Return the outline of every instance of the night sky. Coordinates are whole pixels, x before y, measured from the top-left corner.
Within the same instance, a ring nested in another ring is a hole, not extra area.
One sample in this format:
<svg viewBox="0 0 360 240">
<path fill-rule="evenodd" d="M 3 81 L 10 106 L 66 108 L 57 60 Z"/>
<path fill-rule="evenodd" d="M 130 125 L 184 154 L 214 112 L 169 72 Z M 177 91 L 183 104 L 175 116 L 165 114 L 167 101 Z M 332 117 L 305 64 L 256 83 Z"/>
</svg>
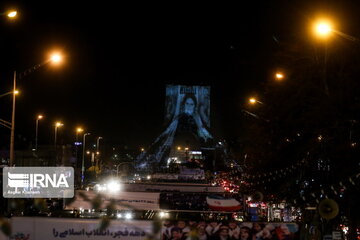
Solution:
<svg viewBox="0 0 360 240">
<path fill-rule="evenodd" d="M 272 56 L 277 50 L 278 42 L 297 34 L 303 34 L 308 30 L 306 26 L 319 10 L 328 13 L 337 13 L 336 18 L 345 19 L 341 22 L 343 31 L 356 35 L 358 31 L 354 23 L 358 21 L 359 4 L 349 2 L 334 4 L 327 0 L 322 4 L 315 4 L 311 1 L 286 1 L 242 2 L 238 5 L 226 4 L 207 4 L 201 5 L 174 3 L 125 4 L 120 1 L 25 1 L 1 1 L 0 8 L 4 12 L 10 5 L 19 10 L 19 18 L 11 23 L 3 15 L 0 24 L 0 81 L 0 93 L 11 91 L 13 71 L 21 72 L 43 61 L 50 49 L 59 49 L 65 54 L 64 65 L 54 68 L 47 64 L 17 82 L 21 93 L 17 100 L 16 135 L 29 140 L 35 135 L 35 118 L 38 113 L 46 115 L 39 128 L 40 144 L 53 143 L 53 123 L 58 119 L 65 123 L 61 137 L 67 141 L 75 136 L 74 129 L 80 124 L 95 136 L 101 136 L 110 144 L 126 144 L 133 147 L 149 145 L 163 130 L 165 90 L 167 84 L 202 85 L 211 86 L 211 130 L 214 135 L 221 138 L 241 136 L 243 129 L 241 108 L 249 95 L 260 90 L 262 82 L 269 80 L 277 65 Z M 9 96 L 0 99 L 0 119 L 10 120 L 11 102 Z M 9 131 L 2 126 L 0 131 L 2 148 L 6 147 Z"/>
</svg>

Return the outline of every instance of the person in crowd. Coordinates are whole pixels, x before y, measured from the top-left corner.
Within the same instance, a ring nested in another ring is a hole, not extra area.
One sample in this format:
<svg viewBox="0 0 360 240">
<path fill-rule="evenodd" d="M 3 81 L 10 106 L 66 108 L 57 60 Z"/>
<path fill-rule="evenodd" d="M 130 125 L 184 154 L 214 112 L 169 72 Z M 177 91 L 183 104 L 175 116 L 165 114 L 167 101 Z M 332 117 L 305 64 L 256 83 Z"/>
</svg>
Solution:
<svg viewBox="0 0 360 240">
<path fill-rule="evenodd" d="M 205 221 L 199 221 L 197 225 L 199 226 L 197 227 L 203 227 L 205 229 L 207 225 Z"/>
<path fill-rule="evenodd" d="M 273 238 L 273 234 L 274 228 L 273 224 L 270 223 L 266 225 L 260 232 L 256 233 L 256 240 L 266 240 L 271 239 Z"/>
<path fill-rule="evenodd" d="M 186 221 L 182 220 L 178 220 L 176 224 L 176 227 L 180 229 L 181 229 L 182 233 L 183 233 L 184 237 L 188 237 L 187 236 L 190 231 L 190 227 L 187 225 Z"/>
<path fill-rule="evenodd" d="M 229 227 L 225 225 L 221 225 L 219 228 L 219 229 L 216 233 L 211 239 L 214 240 L 232 240 L 232 239 L 229 234 Z"/>
<path fill-rule="evenodd" d="M 163 240 L 167 240 L 171 238 L 171 230 L 174 226 L 172 222 L 173 221 L 168 220 L 164 220 L 162 231 Z"/>
<path fill-rule="evenodd" d="M 188 235 L 186 239 L 187 240 L 194 240 L 192 239 L 201 240 L 207 240 L 209 239 L 207 235 L 205 230 L 205 226 L 201 225 L 199 225 L 194 229 L 192 229 L 190 233 Z"/>
<path fill-rule="evenodd" d="M 232 239 L 239 239 L 240 233 L 240 228 L 235 220 L 232 220 L 228 223 L 229 227 L 229 234 Z"/>
<path fill-rule="evenodd" d="M 205 229 L 207 234 L 209 235 L 207 236 L 213 236 L 219 229 L 222 224 L 223 223 L 219 223 L 216 221 L 212 221 L 208 223 Z"/>
<path fill-rule="evenodd" d="M 294 239 L 294 234 L 291 232 L 286 224 L 280 224 L 279 226 L 275 228 L 275 233 L 278 240 L 290 240 Z"/>
<path fill-rule="evenodd" d="M 168 240 L 184 240 L 187 238 L 185 238 L 181 229 L 177 227 L 173 227 L 171 230 L 171 238 Z"/>
<path fill-rule="evenodd" d="M 189 220 L 188 222 L 188 226 L 190 230 L 197 228 L 198 224 L 197 221 Z"/>
<path fill-rule="evenodd" d="M 206 235 L 205 227 L 201 225 L 199 225 L 198 228 L 198 239 L 201 240 L 207 240 L 208 238 L 207 233 Z"/>
<path fill-rule="evenodd" d="M 238 239 L 243 240 L 252 240 L 251 234 L 251 230 L 250 228 L 246 226 L 242 226 L 240 229 L 240 238 Z"/>
<path fill-rule="evenodd" d="M 264 229 L 264 224 L 256 222 L 254 222 L 252 226 L 251 232 L 252 234 L 252 239 L 255 240 L 259 240 L 261 239 L 257 237 L 257 234 L 262 231 L 263 227 Z"/>
</svg>

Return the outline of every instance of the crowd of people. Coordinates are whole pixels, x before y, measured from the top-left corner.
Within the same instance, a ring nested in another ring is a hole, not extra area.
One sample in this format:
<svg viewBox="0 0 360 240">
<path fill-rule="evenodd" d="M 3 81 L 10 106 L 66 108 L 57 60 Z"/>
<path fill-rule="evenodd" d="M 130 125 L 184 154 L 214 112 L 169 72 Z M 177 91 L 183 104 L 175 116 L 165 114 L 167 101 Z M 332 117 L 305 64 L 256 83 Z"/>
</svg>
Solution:
<svg viewBox="0 0 360 240">
<path fill-rule="evenodd" d="M 189 240 L 193 239 L 206 240 L 289 240 L 298 239 L 298 226 L 293 223 L 289 224 L 279 223 L 273 223 L 245 222 L 239 223 L 235 221 L 224 222 L 212 221 L 187 221 L 181 220 L 175 221 L 165 220 L 162 231 L 162 240 Z"/>
</svg>

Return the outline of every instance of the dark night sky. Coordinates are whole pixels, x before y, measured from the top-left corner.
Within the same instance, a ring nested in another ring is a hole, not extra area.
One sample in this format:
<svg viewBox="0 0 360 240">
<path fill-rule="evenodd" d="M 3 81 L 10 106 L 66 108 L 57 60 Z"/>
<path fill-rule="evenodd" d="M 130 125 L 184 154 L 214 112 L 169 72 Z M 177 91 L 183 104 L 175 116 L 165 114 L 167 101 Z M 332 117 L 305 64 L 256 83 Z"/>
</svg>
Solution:
<svg viewBox="0 0 360 240">
<path fill-rule="evenodd" d="M 243 116 L 240 111 L 246 97 L 258 89 L 261 83 L 269 78 L 271 71 L 276 67 L 272 57 L 277 45 L 273 39 L 274 35 L 280 41 L 288 34 L 303 34 L 304 26 L 320 7 L 326 6 L 325 10 L 330 12 L 336 10 L 339 17 L 348 16 L 346 31 L 352 31 L 350 22 L 356 22 L 356 4 L 308 4 L 304 1 L 268 1 L 234 5 L 205 4 L 199 5 L 175 3 L 169 4 L 124 4 L 120 1 L 23 1 L 9 1 L 0 3 L 0 10 L 4 10 L 9 6 L 17 7 L 20 13 L 19 20 L 11 23 L 4 18 L 0 22 L 0 44 L 1 62 L 0 67 L 1 93 L 11 90 L 13 70 L 22 71 L 42 61 L 45 57 L 46 51 L 54 47 L 59 48 L 66 54 L 65 64 L 56 70 L 49 66 L 44 66 L 18 82 L 21 93 L 17 101 L 16 133 L 28 138 L 33 137 L 35 129 L 35 115 L 41 112 L 47 117 L 41 124 L 40 134 L 43 143 L 52 142 L 54 121 L 58 119 L 64 121 L 63 137 L 69 138 L 77 125 L 82 125 L 96 136 L 101 136 L 110 143 L 124 143 L 134 146 L 147 146 L 160 134 L 163 127 L 165 90 L 166 84 L 211 85 L 212 130 L 218 137 L 228 137 L 242 135 L 241 123 Z M 10 120 L 11 101 L 3 97 L 0 101 L 0 118 Z M 3 145 L 7 143 L 7 130 L 2 128 L 0 132 Z"/>
</svg>

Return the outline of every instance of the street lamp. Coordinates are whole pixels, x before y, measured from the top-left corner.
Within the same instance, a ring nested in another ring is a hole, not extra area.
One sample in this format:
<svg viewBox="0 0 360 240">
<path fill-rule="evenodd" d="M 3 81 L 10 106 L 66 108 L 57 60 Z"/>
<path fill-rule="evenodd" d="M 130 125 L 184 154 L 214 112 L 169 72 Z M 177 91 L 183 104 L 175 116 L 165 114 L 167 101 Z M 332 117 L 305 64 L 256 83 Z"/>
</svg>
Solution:
<svg viewBox="0 0 360 240">
<path fill-rule="evenodd" d="M 77 127 L 76 130 L 76 134 L 75 145 L 76 161 L 78 161 L 78 145 L 79 145 L 78 141 L 78 137 L 79 133 L 81 133 L 85 130 L 81 127 Z"/>
<path fill-rule="evenodd" d="M 279 81 L 283 80 L 284 78 L 284 74 L 280 72 L 276 72 L 275 75 L 275 79 Z"/>
<path fill-rule="evenodd" d="M 101 139 L 103 138 L 99 136 L 97 139 L 96 150 L 98 153 L 99 151 L 99 143 L 100 139 Z"/>
<path fill-rule="evenodd" d="M 83 128 L 79 127 L 77 128 L 76 129 L 76 142 L 78 142 L 78 134 L 83 132 L 85 130 Z"/>
<path fill-rule="evenodd" d="M 16 94 L 19 94 L 19 91 L 17 90 L 13 91 L 12 91 L 4 93 L 0 95 L 0 98 L 14 93 L 14 94 L 18 95 Z"/>
<path fill-rule="evenodd" d="M 56 152 L 57 144 L 57 129 L 63 126 L 64 124 L 60 122 L 56 122 L 54 126 L 55 126 L 55 133 L 54 142 L 55 150 Z"/>
<path fill-rule="evenodd" d="M 38 126 L 39 120 L 43 119 L 43 115 L 38 115 L 36 119 L 36 126 L 35 141 L 35 151 L 37 151 L 38 143 Z"/>
<path fill-rule="evenodd" d="M 83 187 L 84 179 L 84 172 L 85 168 L 84 165 L 85 149 L 86 136 L 90 135 L 90 133 L 85 133 L 83 136 L 83 147 L 82 145 L 83 149 L 82 160 L 81 177 L 81 184 Z"/>
<path fill-rule="evenodd" d="M 340 31 L 336 30 L 331 22 L 332 21 L 322 19 L 322 20 L 317 21 L 314 25 L 314 31 L 317 36 L 322 38 L 325 39 L 329 37 L 330 35 L 334 33 L 348 40 L 355 42 L 359 42 L 359 39 L 355 37 Z"/>
<path fill-rule="evenodd" d="M 250 98 L 249 99 L 249 103 L 253 105 L 257 103 L 264 104 L 256 99 L 257 98 L 252 97 Z"/>
<path fill-rule="evenodd" d="M 318 22 L 317 22 L 314 27 L 315 29 L 315 33 L 320 37 L 328 37 L 332 32 L 332 24 L 327 20 L 322 20 Z"/>
<path fill-rule="evenodd" d="M 97 138 L 96 151 L 96 162 L 95 166 L 99 168 L 100 170 L 99 165 L 99 160 L 100 156 L 99 145 L 100 139 L 104 139 L 100 136 Z"/>
<path fill-rule="evenodd" d="M 15 94 L 13 94 L 12 114 L 12 118 L 10 126 L 11 126 L 10 143 L 10 155 L 9 166 L 12 166 L 14 163 L 14 143 L 15 123 L 15 114 L 16 108 L 15 110 L 16 102 L 16 97 L 15 99 L 16 92 L 16 80 L 19 79 L 19 80 L 38 69 L 46 64 L 51 63 L 59 63 L 61 59 L 60 55 L 58 53 L 54 54 L 50 57 L 50 58 L 45 61 L 30 68 L 19 74 L 19 77 L 17 77 L 17 73 L 18 72 L 14 71 L 13 80 L 13 91 Z"/>
<path fill-rule="evenodd" d="M 15 10 L 11 10 L 6 12 L 0 13 L 0 16 L 6 15 L 8 18 L 12 19 L 16 18 L 17 14 L 17 11 Z"/>
</svg>

